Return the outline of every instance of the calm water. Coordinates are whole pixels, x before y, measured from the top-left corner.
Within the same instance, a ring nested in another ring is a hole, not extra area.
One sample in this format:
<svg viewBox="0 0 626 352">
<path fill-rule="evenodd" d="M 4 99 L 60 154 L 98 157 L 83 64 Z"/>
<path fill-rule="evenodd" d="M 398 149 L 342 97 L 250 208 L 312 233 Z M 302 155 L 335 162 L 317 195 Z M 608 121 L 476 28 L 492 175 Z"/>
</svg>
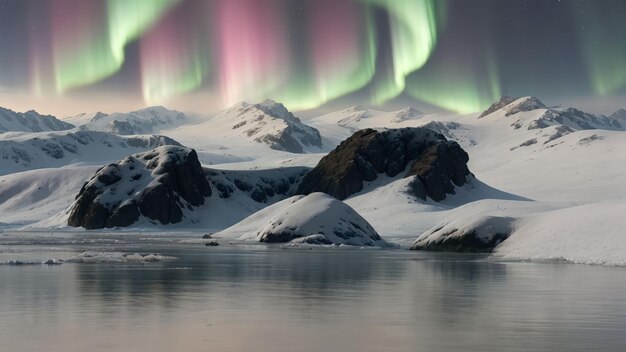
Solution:
<svg viewBox="0 0 626 352">
<path fill-rule="evenodd" d="M 398 351 L 626 351 L 626 268 L 562 264 L 501 263 L 479 256 L 450 255 L 392 250 L 301 250 L 276 247 L 225 245 L 207 248 L 200 245 L 141 241 L 131 245 L 113 241 L 96 245 L 98 249 L 134 251 L 140 248 L 177 257 L 175 261 L 143 264 L 121 263 L 0 266 L 0 351 Z M 61 256 L 90 247 L 63 243 L 30 246 L 4 241 L 0 246 L 3 256 L 28 255 Z"/>
</svg>

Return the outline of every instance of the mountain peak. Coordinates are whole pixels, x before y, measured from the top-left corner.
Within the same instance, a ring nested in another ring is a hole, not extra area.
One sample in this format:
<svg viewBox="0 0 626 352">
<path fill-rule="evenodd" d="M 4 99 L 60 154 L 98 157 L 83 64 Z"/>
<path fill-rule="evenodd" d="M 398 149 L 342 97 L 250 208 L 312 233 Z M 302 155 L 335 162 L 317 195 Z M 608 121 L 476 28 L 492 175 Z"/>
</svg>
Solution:
<svg viewBox="0 0 626 352">
<path fill-rule="evenodd" d="M 516 99 L 506 95 L 501 97 L 498 101 L 492 104 L 487 110 L 483 111 L 479 117 L 477 118 L 481 118 L 501 109 L 506 106 L 515 101 Z"/>
<path fill-rule="evenodd" d="M 395 113 L 394 121 L 399 122 L 397 121 L 402 121 L 414 119 L 423 115 L 423 113 L 419 110 L 413 107 L 407 107 L 405 108 L 400 110 Z"/>
<path fill-rule="evenodd" d="M 252 106 L 264 113 L 273 117 L 285 120 L 291 121 L 295 121 L 299 122 L 299 119 L 296 117 L 282 104 L 270 99 L 265 100 Z"/>
<path fill-rule="evenodd" d="M 622 108 L 621 108 L 611 114 L 610 117 L 617 119 L 626 121 L 626 109 Z"/>
<path fill-rule="evenodd" d="M 493 104 L 478 117 L 481 118 L 491 114 L 499 110 L 505 110 L 505 116 L 509 116 L 523 111 L 530 111 L 538 109 L 545 109 L 546 107 L 539 99 L 533 96 L 528 96 L 517 98 L 513 98 L 509 96 L 503 96 L 499 101 Z"/>
</svg>

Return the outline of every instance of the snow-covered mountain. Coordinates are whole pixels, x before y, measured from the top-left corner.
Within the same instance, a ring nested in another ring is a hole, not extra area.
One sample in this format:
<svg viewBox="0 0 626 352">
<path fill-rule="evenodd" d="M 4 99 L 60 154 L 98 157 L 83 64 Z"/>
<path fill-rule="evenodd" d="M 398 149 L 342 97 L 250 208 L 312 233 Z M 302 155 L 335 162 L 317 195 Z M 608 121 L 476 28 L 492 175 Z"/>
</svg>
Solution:
<svg viewBox="0 0 626 352">
<path fill-rule="evenodd" d="M 589 113 L 566 107 L 549 107 L 534 97 L 502 99 L 481 114 L 422 114 L 411 108 L 390 112 L 354 107 L 300 121 L 276 103 L 240 104 L 217 115 L 184 123 L 166 130 L 167 135 L 196 150 L 213 193 L 191 212 L 185 207 L 183 220 L 175 225 L 168 225 L 168 230 L 220 231 L 248 217 L 255 220 L 242 222 L 234 226 L 239 235 L 224 235 L 229 241 L 239 239 L 244 232 L 257 234 L 268 223 L 271 217 L 282 214 L 285 221 L 295 220 L 286 215 L 292 203 L 284 200 L 296 193 L 305 173 L 319 163 L 324 156 L 357 130 L 371 127 L 379 131 L 408 127 L 424 127 L 444 135 L 448 141 L 455 141 L 470 156 L 466 166 L 472 172 L 461 186 L 455 185 L 454 192 L 441 197 L 421 199 L 410 194 L 412 177 L 403 178 L 418 158 L 411 154 L 389 150 L 384 164 L 408 154 L 413 160 L 402 160 L 405 169 L 389 174 L 376 171 L 376 178 L 368 167 L 361 167 L 365 177 L 360 186 L 345 194 L 343 201 L 389 242 L 429 250 L 493 250 L 493 255 L 508 259 L 548 259 L 556 257 L 577 262 L 618 264 L 626 262 L 623 222 L 618 216 L 626 199 L 623 177 L 626 171 L 626 133 L 620 111 L 608 116 Z M 53 161 L 43 166 L 56 167 L 71 163 L 59 169 L 34 170 L 0 176 L 0 211 L 7 226 L 58 227 L 67 232 L 67 208 L 84 183 L 97 171 L 95 167 L 140 151 L 118 148 L 121 154 L 97 162 L 107 143 L 94 143 L 93 152 L 74 157 L 57 142 L 66 157 L 57 163 L 48 153 L 55 154 L 55 148 L 46 148 L 44 142 L 28 137 L 28 145 L 36 146 L 37 159 Z M 287 153 L 285 146 L 273 145 L 285 130 L 307 154 Z M 309 134 L 306 125 L 314 127 L 319 133 L 322 149 L 314 143 L 305 144 Z M 160 225 L 143 217 L 132 226 L 157 230 Z M 341 159 L 328 168 L 325 179 L 335 183 L 333 171 L 340 171 Z M 0 140 L 26 138 L 24 133 L 6 133 Z M 350 153 L 344 164 L 361 162 L 358 153 Z M 6 173 L 27 170 L 41 164 L 36 160 L 30 165 L 10 170 Z M 303 132 L 295 133 L 287 126 L 305 126 Z M 424 155 L 424 160 L 433 161 L 444 155 Z M 13 161 L 0 160 L 3 172 Z M 60 132 L 29 134 L 38 138 Z M 12 144 L 1 149 L 13 153 Z M 96 116 L 84 115 L 81 119 L 93 120 Z"/>
<path fill-rule="evenodd" d="M 621 122 L 623 124 L 621 125 L 626 125 L 626 109 L 624 109 L 622 108 L 612 113 L 610 116 L 611 117 Z"/>
<path fill-rule="evenodd" d="M 107 114 L 100 112 L 93 114 L 80 114 L 68 119 L 68 121 L 73 121 L 83 129 L 87 130 L 108 132 L 120 135 L 149 134 L 156 133 L 177 127 L 186 122 L 186 117 L 183 113 L 173 110 L 169 110 L 162 106 L 154 106 L 143 109 L 126 113 L 117 113 Z"/>
<path fill-rule="evenodd" d="M 558 125 L 563 126 L 570 130 L 586 130 L 593 129 L 616 130 L 624 130 L 626 127 L 619 119 L 612 117 L 587 113 L 571 107 L 565 108 L 548 108 L 537 98 L 529 96 L 516 99 L 511 101 L 512 98 L 504 96 L 499 102 L 494 104 L 479 116 L 479 118 L 501 119 L 507 117 L 515 129 L 524 128 L 529 130 L 536 129 L 540 129 Z M 533 114 L 523 114 L 531 112 Z"/>
<path fill-rule="evenodd" d="M 43 168 L 60 167 L 76 163 L 97 164 L 118 159 L 129 154 L 147 150 L 163 145 L 180 145 L 174 140 L 164 136 L 151 135 L 126 137 L 104 132 L 90 131 L 80 131 L 75 129 L 67 131 L 30 133 L 24 132 L 9 132 L 0 134 L 0 175 L 5 175 L 11 173 Z"/>
<path fill-rule="evenodd" d="M 12 110 L 0 107 L 0 133 L 5 132 L 30 132 L 57 131 L 68 130 L 74 128 L 74 125 L 60 120 L 53 116 L 49 115 L 42 115 L 33 110 L 22 113 L 13 111 Z"/>
<path fill-rule="evenodd" d="M 240 103 L 216 115 L 203 124 L 202 127 L 226 138 L 231 138 L 247 140 L 268 145 L 273 149 L 297 153 L 301 153 L 308 150 L 319 150 L 322 146 L 320 134 L 317 130 L 303 123 L 281 104 L 271 100 L 267 100 L 257 104 Z"/>
</svg>

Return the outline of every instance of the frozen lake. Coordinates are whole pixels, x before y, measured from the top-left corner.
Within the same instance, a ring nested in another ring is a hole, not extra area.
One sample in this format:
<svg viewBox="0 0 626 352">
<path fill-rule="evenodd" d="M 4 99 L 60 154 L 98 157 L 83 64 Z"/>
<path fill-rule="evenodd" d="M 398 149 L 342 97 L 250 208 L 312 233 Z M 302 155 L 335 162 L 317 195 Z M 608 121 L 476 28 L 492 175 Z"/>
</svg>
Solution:
<svg viewBox="0 0 626 352">
<path fill-rule="evenodd" d="M 320 249 L 308 250 L 259 245 L 248 246 L 223 244 L 218 247 L 206 247 L 197 243 L 182 243 L 167 236 L 131 235 L 107 235 L 96 241 L 93 236 L 41 236 L 34 240 L 21 240 L 19 236 L 2 235 L 0 239 L 0 261 L 36 262 L 44 259 L 71 258 L 86 250 L 98 252 L 155 253 L 178 258 L 170 261 L 141 263 L 131 257 L 128 261 L 91 264 L 65 262 L 61 265 L 0 265 L 0 338 L 2 351 L 312 351 L 603 351 L 626 351 L 626 268 L 549 263 L 497 262 L 485 256 L 414 252 L 404 250 Z"/>
</svg>

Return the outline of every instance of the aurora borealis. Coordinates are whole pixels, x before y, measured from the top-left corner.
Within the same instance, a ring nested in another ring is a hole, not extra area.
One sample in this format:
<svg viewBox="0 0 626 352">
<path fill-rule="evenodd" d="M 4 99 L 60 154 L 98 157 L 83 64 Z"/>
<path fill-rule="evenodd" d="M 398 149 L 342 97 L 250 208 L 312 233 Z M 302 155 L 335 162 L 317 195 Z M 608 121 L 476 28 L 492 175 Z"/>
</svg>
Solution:
<svg viewBox="0 0 626 352">
<path fill-rule="evenodd" d="M 114 96 L 142 105 L 165 104 L 193 95 L 198 109 L 216 110 L 243 100 L 253 101 L 270 98 L 280 101 L 292 110 L 313 109 L 335 100 L 380 106 L 400 96 L 440 108 L 463 113 L 481 110 L 502 95 L 535 95 L 552 99 L 586 96 L 625 96 L 626 89 L 626 0 L 540 0 L 149 0 L 0 0 L 0 91 L 31 99 L 62 100 L 66 97 Z"/>
</svg>

